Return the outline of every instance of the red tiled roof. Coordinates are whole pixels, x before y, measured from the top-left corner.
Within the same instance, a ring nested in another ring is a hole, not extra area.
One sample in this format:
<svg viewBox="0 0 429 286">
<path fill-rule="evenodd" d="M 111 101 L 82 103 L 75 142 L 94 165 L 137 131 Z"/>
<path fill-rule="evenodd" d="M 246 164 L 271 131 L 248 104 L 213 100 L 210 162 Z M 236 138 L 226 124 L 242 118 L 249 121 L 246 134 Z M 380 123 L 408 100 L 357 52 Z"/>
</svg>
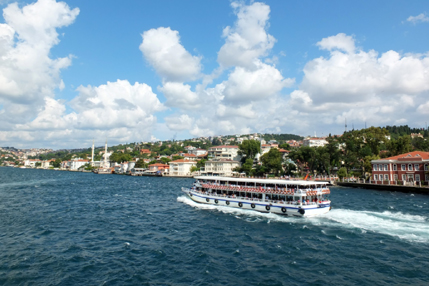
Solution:
<svg viewBox="0 0 429 286">
<path fill-rule="evenodd" d="M 194 154 L 185 154 L 182 156 L 187 157 L 196 157 L 196 155 Z"/>
<path fill-rule="evenodd" d="M 238 148 L 238 146 L 232 145 L 223 145 L 219 146 L 213 146 L 208 149 L 217 148 Z"/>
<path fill-rule="evenodd" d="M 198 162 L 194 161 L 183 159 L 179 159 L 174 161 L 168 162 L 170 163 L 186 163 L 184 162 L 189 163 L 196 163 Z"/>
<path fill-rule="evenodd" d="M 160 163 L 156 163 L 154 164 L 149 165 L 150 168 L 151 166 L 154 167 L 169 167 L 169 165 Z"/>
<path fill-rule="evenodd" d="M 429 160 L 429 152 L 417 151 L 407 153 L 398 155 L 386 158 L 379 160 L 397 160 L 401 158 L 421 158 L 424 160 Z"/>
</svg>

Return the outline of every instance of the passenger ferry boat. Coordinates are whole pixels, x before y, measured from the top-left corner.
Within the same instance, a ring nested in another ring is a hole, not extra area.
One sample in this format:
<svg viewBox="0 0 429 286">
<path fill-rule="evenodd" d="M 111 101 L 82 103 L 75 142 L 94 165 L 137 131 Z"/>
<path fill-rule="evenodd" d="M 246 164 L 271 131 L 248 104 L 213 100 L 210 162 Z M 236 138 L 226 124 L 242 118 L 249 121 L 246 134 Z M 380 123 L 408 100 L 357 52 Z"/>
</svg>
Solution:
<svg viewBox="0 0 429 286">
<path fill-rule="evenodd" d="M 328 197 L 330 192 L 326 182 L 302 181 L 275 179 L 235 178 L 229 177 L 207 176 L 197 176 L 192 188 L 182 188 L 182 191 L 186 193 L 193 201 L 200 203 L 246 209 L 272 213 L 290 216 L 309 217 L 315 216 L 327 213 L 331 208 L 331 202 Z"/>
</svg>

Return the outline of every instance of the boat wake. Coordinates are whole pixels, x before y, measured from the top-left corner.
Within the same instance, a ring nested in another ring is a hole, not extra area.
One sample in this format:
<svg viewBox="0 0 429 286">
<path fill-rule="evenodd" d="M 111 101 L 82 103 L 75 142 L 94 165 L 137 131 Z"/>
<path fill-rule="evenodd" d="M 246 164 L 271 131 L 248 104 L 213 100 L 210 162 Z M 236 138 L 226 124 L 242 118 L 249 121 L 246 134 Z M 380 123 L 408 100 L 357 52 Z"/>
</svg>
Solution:
<svg viewBox="0 0 429 286">
<path fill-rule="evenodd" d="M 196 208 L 206 210 L 216 210 L 225 213 L 232 214 L 249 222 L 259 222 L 263 221 L 270 222 L 281 222 L 297 224 L 311 225 L 323 227 L 347 229 L 351 231 L 360 230 L 360 234 L 373 233 L 377 233 L 394 237 L 411 242 L 429 243 L 429 219 L 424 216 L 407 214 L 399 212 L 386 211 L 382 212 L 363 211 L 359 211 L 343 209 L 333 209 L 328 213 L 317 217 L 309 218 L 301 218 L 280 216 L 272 213 L 263 213 L 247 210 L 222 206 L 209 205 L 197 203 L 185 196 L 181 196 L 176 200 Z"/>
</svg>

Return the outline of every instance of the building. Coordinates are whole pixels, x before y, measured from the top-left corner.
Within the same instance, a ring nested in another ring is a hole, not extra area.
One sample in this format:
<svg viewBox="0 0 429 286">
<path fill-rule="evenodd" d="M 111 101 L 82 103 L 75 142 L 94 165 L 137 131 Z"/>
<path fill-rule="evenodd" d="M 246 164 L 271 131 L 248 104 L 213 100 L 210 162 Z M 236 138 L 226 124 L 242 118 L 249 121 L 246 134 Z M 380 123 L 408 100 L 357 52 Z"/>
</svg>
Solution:
<svg viewBox="0 0 429 286">
<path fill-rule="evenodd" d="M 148 149 L 141 149 L 140 152 L 141 155 L 146 154 L 150 155 L 151 153 L 152 152 Z"/>
<path fill-rule="evenodd" d="M 228 159 L 236 161 L 238 161 L 242 158 L 238 154 L 238 150 L 239 150 L 238 146 L 228 145 L 224 145 L 220 146 L 214 146 L 209 148 L 208 152 L 208 156 L 209 160 L 216 159 Z"/>
<path fill-rule="evenodd" d="M 429 170 L 429 152 L 415 151 L 395 156 L 371 161 L 372 167 L 372 180 L 377 183 L 381 183 L 391 181 L 398 182 L 421 182 L 427 184 L 429 180 L 429 175 L 425 173 Z"/>
<path fill-rule="evenodd" d="M 84 165 L 89 163 L 89 160 L 78 159 L 74 159 L 70 161 L 68 162 L 70 162 L 69 169 L 72 170 L 77 170 L 81 167 L 84 166 Z"/>
<path fill-rule="evenodd" d="M 420 133 L 411 133 L 411 139 L 418 138 L 422 138 L 423 139 L 424 138 L 422 134 Z"/>
<path fill-rule="evenodd" d="M 148 165 L 149 171 L 158 172 L 156 171 L 165 172 L 166 169 L 169 169 L 170 166 L 168 164 L 156 163 L 154 164 Z"/>
<path fill-rule="evenodd" d="M 236 167 L 240 167 L 240 162 L 227 159 L 216 159 L 218 160 L 214 160 L 206 161 L 204 171 L 201 172 L 202 175 L 225 176 L 232 176 L 234 171 L 233 171 Z"/>
<path fill-rule="evenodd" d="M 197 162 L 195 161 L 183 159 L 179 159 L 179 160 L 172 161 L 168 163 L 170 168 L 169 169 L 169 176 L 191 176 L 191 172 L 190 170 L 192 166 L 196 166 Z"/>
<path fill-rule="evenodd" d="M 303 140 L 303 146 L 314 147 L 322 147 L 328 144 L 328 143 L 325 138 L 309 137 L 308 137 Z"/>
<path fill-rule="evenodd" d="M 193 154 L 197 156 L 203 155 L 207 154 L 207 150 L 198 148 L 198 149 L 196 148 L 192 150 L 188 150 L 189 155 L 190 154 Z"/>
<path fill-rule="evenodd" d="M 42 161 L 37 159 L 26 159 L 24 162 L 24 166 L 27 167 L 32 167 L 32 168 L 36 167 L 36 163 L 38 163 L 42 164 Z"/>
</svg>

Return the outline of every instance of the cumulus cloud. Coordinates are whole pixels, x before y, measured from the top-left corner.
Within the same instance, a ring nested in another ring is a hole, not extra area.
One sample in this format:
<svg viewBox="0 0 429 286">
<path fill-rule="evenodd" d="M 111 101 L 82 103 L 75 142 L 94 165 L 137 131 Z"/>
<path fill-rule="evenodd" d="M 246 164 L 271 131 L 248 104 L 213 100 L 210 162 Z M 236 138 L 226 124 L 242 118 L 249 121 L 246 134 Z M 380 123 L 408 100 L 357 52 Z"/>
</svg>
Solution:
<svg viewBox="0 0 429 286">
<path fill-rule="evenodd" d="M 105 85 L 101 85 L 97 87 L 88 86 L 86 87 L 82 86 L 78 87 L 79 95 L 70 102 L 70 106 L 77 112 L 77 117 L 76 128 L 81 129 L 104 129 L 124 127 L 139 127 L 152 126 L 156 121 L 156 117 L 152 114 L 165 109 L 155 94 L 153 93 L 151 87 L 146 84 L 135 83 L 133 86 L 126 80 L 119 80 L 115 82 L 109 82 Z"/>
<path fill-rule="evenodd" d="M 96 137 L 108 138 L 116 142 L 120 142 L 132 140 L 137 141 L 151 136 L 151 131 L 156 124 L 156 118 L 155 113 L 164 110 L 164 107 L 150 87 L 146 84 L 136 83 L 132 85 L 126 80 L 118 80 L 114 82 L 108 82 L 104 85 L 96 86 L 81 86 L 76 89 L 80 93 L 68 104 L 75 110 L 67 115 L 65 102 L 46 97 L 44 106 L 38 113 L 35 119 L 26 124 L 16 124 L 15 129 L 27 135 L 29 141 L 46 140 L 60 140 L 60 133 L 63 140 L 87 142 Z M 12 136 L 14 132 L 9 132 Z"/>
<path fill-rule="evenodd" d="M 426 22 L 429 22 L 429 17 L 428 17 L 423 13 L 420 14 L 416 16 L 409 16 L 407 19 L 407 21 L 412 23 L 414 24 Z"/>
<path fill-rule="evenodd" d="M 190 130 L 192 127 L 194 120 L 190 116 L 186 114 L 183 114 L 179 116 L 174 116 L 166 117 L 165 119 L 167 127 L 172 130 L 177 131 Z"/>
<path fill-rule="evenodd" d="M 321 121 L 327 124 L 344 124 L 345 118 L 349 122 L 361 123 L 361 129 L 366 121 L 376 125 L 391 124 L 406 124 L 412 122 L 421 122 L 418 114 L 424 114 L 427 106 L 426 99 L 429 92 L 429 55 L 411 54 L 401 54 L 392 50 L 380 54 L 374 50 L 366 51 L 356 48 L 352 37 L 342 34 L 323 39 L 317 43 L 319 47 L 330 51 L 330 55 L 326 57 L 319 57 L 308 62 L 304 68 L 304 76 L 299 88 L 290 94 L 289 106 L 298 112 L 302 122 L 313 122 L 314 127 L 320 125 Z M 314 122 L 314 113 L 322 120 Z"/>
<path fill-rule="evenodd" d="M 225 97 L 225 101 L 236 102 L 234 103 L 240 102 L 247 103 L 251 101 L 263 100 L 282 90 L 285 87 L 290 86 L 294 83 L 294 79 L 284 79 L 279 71 L 273 66 L 258 62 L 256 66 L 256 69 L 251 71 L 241 67 L 236 67 L 229 75 L 228 80 L 221 83 L 219 88 L 223 89 L 222 93 Z"/>
<path fill-rule="evenodd" d="M 344 51 L 348 53 L 353 53 L 355 50 L 355 42 L 352 36 L 348 36 L 343 33 L 342 33 L 337 34 L 337 35 L 325 38 L 318 42 L 317 45 L 321 49 L 327 50 L 329 51 L 336 50 L 336 49 Z"/>
<path fill-rule="evenodd" d="M 343 46 L 342 44 L 336 46 L 331 44 L 332 50 L 329 58 L 322 57 L 309 61 L 304 68 L 304 77 L 299 89 L 308 93 L 316 104 L 327 102 L 345 103 L 366 101 L 375 96 L 390 97 L 394 95 L 417 95 L 424 91 L 429 90 L 429 57 L 426 55 L 416 55 L 412 54 L 402 55 L 395 51 L 388 51 L 380 55 L 375 51 L 371 50 L 367 52 L 360 50 L 350 53 L 351 49 L 347 52 L 342 52 L 333 49 Z"/>
<path fill-rule="evenodd" d="M 160 76 L 166 81 L 172 81 L 183 82 L 195 80 L 200 76 L 201 66 L 201 57 L 193 56 L 181 45 L 180 41 L 179 32 L 172 30 L 168 27 L 159 27 L 161 28 L 148 30 L 142 34 L 143 40 L 140 49 L 145 58 Z"/>
<path fill-rule="evenodd" d="M 3 9 L 3 16 L 6 23 L 0 24 L 0 104 L 4 104 L 5 112 L 0 119 L 8 121 L 19 118 L 18 122 L 23 122 L 34 116 L 44 105 L 47 97 L 53 98 L 55 89 L 64 85 L 60 77 L 60 71 L 71 65 L 71 56 L 54 59 L 50 58 L 50 51 L 53 46 L 59 43 L 57 29 L 72 24 L 79 13 L 79 8 L 70 9 L 68 5 L 63 2 L 57 2 L 53 0 L 41 0 L 20 8 L 17 3 L 12 3 Z M 27 106 L 17 106 L 31 104 L 31 108 Z"/>
<path fill-rule="evenodd" d="M 218 54 L 218 61 L 223 67 L 238 66 L 250 69 L 254 68 L 254 61 L 262 56 L 266 56 L 276 42 L 275 38 L 267 33 L 269 15 L 270 11 L 270 7 L 263 3 L 256 2 L 249 5 L 245 5 L 240 2 L 232 2 L 232 6 L 238 18 L 233 27 L 228 26 L 223 31 L 223 36 L 225 39 L 225 43 L 221 48 Z"/>
<path fill-rule="evenodd" d="M 159 89 L 164 95 L 167 99 L 164 105 L 171 107 L 175 107 L 186 110 L 199 108 L 201 107 L 201 103 L 198 96 L 195 92 L 191 91 L 191 86 L 180 83 L 174 82 L 167 82 L 161 87 Z"/>
</svg>

